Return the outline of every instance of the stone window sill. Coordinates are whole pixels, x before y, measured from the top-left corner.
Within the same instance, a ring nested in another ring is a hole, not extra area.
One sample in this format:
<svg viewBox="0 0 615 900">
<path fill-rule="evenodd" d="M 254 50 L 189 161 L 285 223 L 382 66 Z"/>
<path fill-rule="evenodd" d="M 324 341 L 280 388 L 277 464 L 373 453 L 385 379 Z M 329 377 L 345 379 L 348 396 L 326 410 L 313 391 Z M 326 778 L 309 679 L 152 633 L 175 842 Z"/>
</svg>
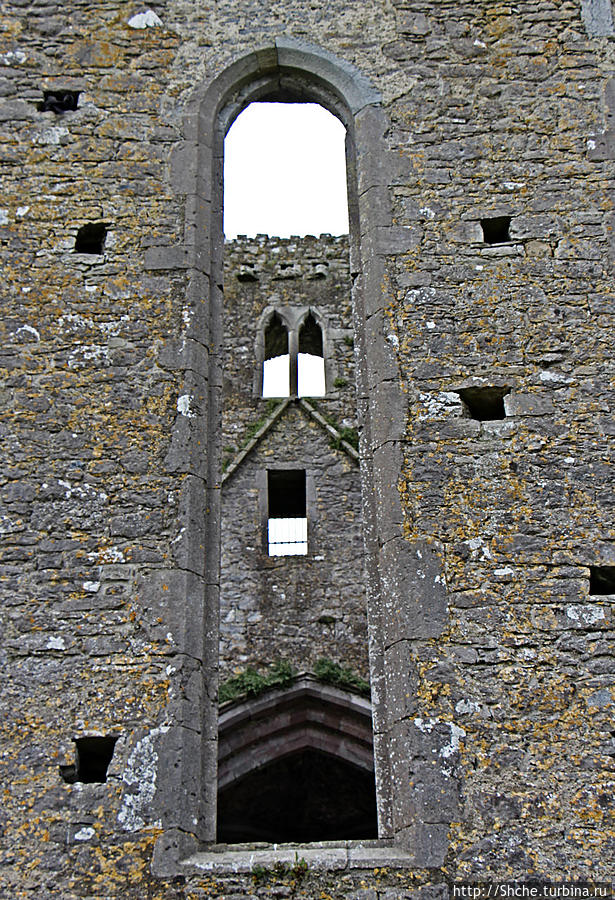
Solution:
<svg viewBox="0 0 615 900">
<path fill-rule="evenodd" d="M 277 863 L 292 864 L 304 859 L 311 871 L 321 871 L 378 868 L 382 867 L 409 868 L 415 865 L 413 858 L 408 852 L 394 846 L 392 841 L 374 840 L 370 841 L 336 841 L 305 844 L 256 844 L 214 845 L 181 861 L 179 869 L 185 875 L 209 873 L 249 873 L 257 866 L 269 868 Z"/>
</svg>

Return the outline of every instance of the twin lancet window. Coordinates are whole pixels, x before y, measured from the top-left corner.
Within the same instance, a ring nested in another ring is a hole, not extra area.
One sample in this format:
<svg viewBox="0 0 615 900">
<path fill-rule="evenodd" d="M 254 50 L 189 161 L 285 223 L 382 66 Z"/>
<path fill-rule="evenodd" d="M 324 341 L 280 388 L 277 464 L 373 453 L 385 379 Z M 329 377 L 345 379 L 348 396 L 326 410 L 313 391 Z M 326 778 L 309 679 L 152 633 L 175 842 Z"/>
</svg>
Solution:
<svg viewBox="0 0 615 900">
<path fill-rule="evenodd" d="M 262 374 L 262 396 L 266 398 L 296 396 L 315 397 L 324 396 L 326 391 L 325 366 L 322 329 L 310 310 L 297 330 L 290 327 L 284 322 L 278 312 L 274 312 L 267 323 L 264 334 L 264 348 Z"/>
</svg>

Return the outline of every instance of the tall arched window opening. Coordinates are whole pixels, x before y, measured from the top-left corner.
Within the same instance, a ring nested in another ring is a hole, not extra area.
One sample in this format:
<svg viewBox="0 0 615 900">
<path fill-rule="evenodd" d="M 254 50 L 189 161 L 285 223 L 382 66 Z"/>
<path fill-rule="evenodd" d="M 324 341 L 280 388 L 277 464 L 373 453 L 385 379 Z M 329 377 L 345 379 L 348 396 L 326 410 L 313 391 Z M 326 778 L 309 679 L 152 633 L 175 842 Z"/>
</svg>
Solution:
<svg viewBox="0 0 615 900">
<path fill-rule="evenodd" d="M 278 314 L 274 312 L 265 330 L 263 370 L 262 377 L 262 395 L 265 398 L 286 397 L 290 396 L 290 361 L 288 331 Z"/>
<path fill-rule="evenodd" d="M 327 449 L 342 449 L 348 459 L 358 460 L 350 422 L 340 418 L 342 433 L 330 424 L 334 403 L 347 397 L 333 369 L 335 393 L 316 406 L 304 398 L 265 401 L 255 388 L 254 345 L 249 346 L 257 308 L 282 308 L 281 297 L 242 298 L 238 309 L 228 288 L 234 259 L 250 254 L 250 271 L 238 282 L 257 293 L 260 241 L 251 247 L 223 241 L 223 183 L 224 137 L 232 123 L 251 101 L 312 99 L 335 112 L 347 129 L 352 271 L 346 269 L 352 288 L 353 329 L 333 322 L 323 342 L 355 349 L 362 432 L 361 479 L 365 487 L 359 514 L 344 520 L 366 528 L 366 584 L 370 599 L 370 668 L 375 684 L 373 713 L 379 837 L 393 839 L 392 857 L 379 845 L 380 862 L 397 866 L 402 855 L 413 866 L 443 866 L 452 822 L 459 820 L 459 782 L 455 776 L 436 783 L 439 809 L 424 804 L 424 785 L 431 782 L 433 760 L 439 754 L 450 764 L 450 733 L 417 727 L 415 697 L 394 690 L 402 671 L 412 684 L 418 642 L 440 637 L 446 625 L 447 593 L 439 547 L 426 538 L 405 539 L 397 477 L 406 427 L 407 401 L 401 387 L 397 354 L 383 337 L 388 294 L 385 257 L 403 252 L 408 230 L 391 224 L 386 137 L 390 125 L 381 97 L 365 76 L 350 63 L 306 42 L 280 36 L 258 51 L 246 53 L 197 90 L 186 118 L 186 134 L 195 136 L 171 156 L 172 182 L 186 197 L 186 240 L 183 253 L 154 251 L 149 262 L 156 269 L 162 262 L 183 276 L 188 263 L 186 301 L 196 314 L 187 318 L 182 354 L 183 390 L 199 399 L 203 415 L 176 417 L 168 460 L 171 471 L 191 473 L 182 483 L 186 500 L 179 505 L 174 567 L 162 586 L 180 657 L 192 661 L 203 677 L 191 678 L 185 667 L 170 670 L 170 695 L 183 699 L 172 708 L 173 725 L 160 738 L 158 785 L 173 771 L 178 776 L 155 803 L 165 830 L 156 843 L 152 868 L 157 875 L 186 875 L 187 866 L 216 865 L 220 855 L 206 850 L 217 838 L 218 690 L 231 673 L 249 665 L 250 654 L 237 635 L 235 617 L 259 626 L 258 616 L 246 605 L 251 585 L 222 609 L 218 549 L 225 539 L 220 524 L 228 486 L 235 485 L 235 510 L 252 519 L 252 532 L 244 554 L 262 553 L 265 477 L 271 458 L 262 438 L 272 433 L 283 414 L 303 415 L 315 434 L 327 433 Z M 283 598 L 277 581 L 271 582 L 270 609 L 252 643 L 270 641 Z M 317 559 L 309 553 L 302 557 L 274 559 L 258 570 L 264 575 L 280 567 L 296 566 L 299 587 Z M 247 379 L 252 379 L 250 428 L 233 391 Z M 307 509 L 320 513 L 313 472 L 296 460 L 292 468 L 306 468 Z M 336 597 L 320 597 L 332 605 L 311 623 L 338 630 Z M 222 552 L 232 573 L 242 564 L 239 544 L 232 537 Z M 242 464 L 260 446 L 267 460 L 256 480 Z M 370 848 L 361 844 L 352 852 L 369 867 L 373 862 Z M 344 495 L 338 468 L 333 465 L 333 498 Z M 146 581 L 156 596 L 162 585 L 157 567 Z M 313 260 L 305 253 L 305 268 L 319 267 L 319 279 L 329 263 Z M 234 335 L 224 332 L 222 321 L 239 318 Z M 346 568 L 348 553 L 340 549 L 339 558 Z M 181 785 L 181 803 L 176 802 L 175 784 Z M 226 420 L 221 428 L 219 412 L 224 404 Z M 335 257 L 341 239 L 333 239 Z"/>
<path fill-rule="evenodd" d="M 298 381 L 298 396 L 313 397 L 324 396 L 326 392 L 325 379 L 325 364 L 323 348 L 323 337 L 321 329 L 310 310 L 299 331 L 298 342 L 298 361 L 297 365 Z"/>
<path fill-rule="evenodd" d="M 254 107 L 276 107 L 292 133 L 302 113 L 333 122 L 338 149 L 326 148 L 314 168 L 286 149 L 265 195 L 255 201 L 247 196 L 265 180 L 256 146 L 262 134 L 247 143 L 249 180 L 239 189 L 245 213 L 254 202 L 261 217 L 238 222 L 231 216 L 236 175 L 228 160 L 225 166 L 225 245 L 222 439 L 227 457 L 221 495 L 221 545 L 219 679 L 221 687 L 220 727 L 246 699 L 242 693 L 253 678 L 266 689 L 271 673 L 286 671 L 290 688 L 303 678 L 318 680 L 324 661 L 336 671 L 353 672 L 366 687 L 369 679 L 361 482 L 357 453 L 348 442 L 358 435 L 346 189 L 344 126 L 330 113 L 314 104 L 252 103 L 229 128 L 225 148 L 230 157 L 235 151 L 229 143 L 244 116 L 252 117 Z M 376 837 L 377 832 L 370 703 L 363 701 L 369 739 L 358 763 L 351 750 L 352 716 L 333 744 L 312 723 L 312 712 L 306 712 L 306 725 L 292 734 L 282 727 L 258 755 L 246 754 L 238 775 L 239 751 L 232 741 L 219 771 L 233 773 L 219 781 L 218 835 L 220 840 L 307 841 Z M 343 198 L 343 218 L 332 219 L 328 200 L 334 192 Z M 269 133 L 269 156 L 275 157 L 282 132 Z M 291 203 L 281 204 L 277 226 L 267 217 L 279 199 Z M 331 159 L 338 154 L 335 191 L 330 187 Z M 327 713 L 320 694 L 313 714 L 314 722 Z M 294 163 L 291 178 L 281 167 L 288 162 Z M 288 216 L 307 211 L 308 220 Z M 344 703 L 355 704 L 351 689 Z M 252 374 L 248 356 L 254 347 Z M 288 698 L 278 697 L 284 709 Z"/>
</svg>

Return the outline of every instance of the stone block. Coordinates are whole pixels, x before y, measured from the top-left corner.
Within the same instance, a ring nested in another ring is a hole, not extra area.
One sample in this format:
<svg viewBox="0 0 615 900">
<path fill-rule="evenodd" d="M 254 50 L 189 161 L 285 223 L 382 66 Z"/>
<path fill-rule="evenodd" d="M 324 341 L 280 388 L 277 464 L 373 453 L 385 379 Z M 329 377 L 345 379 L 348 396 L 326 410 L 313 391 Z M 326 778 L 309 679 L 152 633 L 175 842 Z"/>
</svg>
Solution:
<svg viewBox="0 0 615 900">
<path fill-rule="evenodd" d="M 372 382 L 369 386 L 370 390 L 369 408 L 371 449 L 374 450 L 390 442 L 401 442 L 405 436 L 407 425 L 407 407 L 405 395 L 402 391 L 399 379 L 394 377 L 389 380 L 380 380 L 376 383 Z M 376 358 L 385 360 L 385 368 L 389 370 L 397 368 L 394 353 L 390 350 L 381 349 Z M 371 377 L 377 377 L 377 369 Z"/>
<path fill-rule="evenodd" d="M 205 627 L 205 584 L 203 578 L 193 573 L 170 569 L 153 571 L 140 577 L 137 582 L 137 595 L 140 609 L 138 623 L 151 641 L 158 641 L 168 645 L 169 653 L 186 653 L 199 660 L 203 660 L 203 646 Z"/>
<path fill-rule="evenodd" d="M 196 142 L 186 142 L 175 145 L 172 149 L 169 162 L 171 187 L 178 193 L 187 195 L 194 192 L 197 175 L 198 161 L 198 148 Z"/>
<path fill-rule="evenodd" d="M 193 855 L 198 850 L 198 841 L 193 834 L 187 833 L 178 828 L 169 828 L 160 835 L 155 843 L 152 861 L 152 874 L 157 878 L 172 878 L 176 877 L 179 866 L 181 860 L 186 859 Z"/>
<path fill-rule="evenodd" d="M 398 838 L 401 844 L 407 847 L 415 866 L 422 868 L 438 868 L 443 865 L 449 846 L 448 825 L 429 824 L 423 825 L 417 824 L 399 832 Z M 437 892 L 435 896 L 440 897 L 442 892 Z M 447 890 L 445 897 L 449 895 Z"/>
<path fill-rule="evenodd" d="M 382 581 L 383 635 L 385 646 L 390 646 L 397 641 L 419 638 L 434 638 L 440 635 L 448 623 L 447 594 L 444 575 L 442 546 L 437 541 L 426 539 L 410 542 L 397 537 L 383 546 L 380 552 L 380 569 Z"/>
<path fill-rule="evenodd" d="M 386 710 L 388 719 L 387 723 L 390 728 L 399 720 L 412 717 L 417 713 L 418 695 L 418 678 L 416 661 L 413 655 L 411 642 L 402 640 L 385 650 L 385 696 L 383 704 Z"/>
<path fill-rule="evenodd" d="M 584 26 L 589 36 L 609 36 L 613 34 L 613 21 L 611 0 L 582 0 L 581 5 L 581 14 Z"/>
<path fill-rule="evenodd" d="M 504 397 L 504 407 L 507 416 L 547 416 L 555 413 L 553 399 L 549 396 L 537 394 L 528 394 L 522 395 L 512 392 Z"/>
<path fill-rule="evenodd" d="M 375 226 L 367 235 L 365 241 L 372 239 L 375 253 L 384 256 L 399 256 L 415 250 L 421 242 L 423 231 L 419 226 L 393 226 L 387 227 Z"/>
<path fill-rule="evenodd" d="M 387 128 L 387 120 L 386 113 L 381 108 L 374 106 L 367 106 L 355 116 L 355 126 L 357 179 L 358 196 L 362 196 L 370 189 L 377 186 L 386 187 L 389 183 L 388 171 L 389 157 L 384 150 L 384 134 Z"/>
<path fill-rule="evenodd" d="M 399 537 L 404 519 L 399 488 L 399 474 L 401 470 L 402 460 L 401 444 L 392 442 L 387 442 L 373 451 L 373 462 L 374 460 L 372 487 L 375 502 L 374 509 L 374 520 L 371 524 L 375 527 L 379 543 L 384 544 Z"/>
<path fill-rule="evenodd" d="M 180 727 L 174 726 L 163 732 L 157 745 L 157 765 L 156 792 L 152 803 L 156 818 L 161 819 L 165 828 L 178 827 L 188 833 L 195 832 L 201 809 L 201 771 L 200 762 L 202 751 L 201 733 L 188 727 Z M 182 797 L 182 803 L 177 802 L 178 797 Z"/>
<path fill-rule="evenodd" d="M 0 122 L 15 122 L 32 120 L 37 116 L 33 104 L 18 100 L 5 102 L 0 104 Z"/>
<path fill-rule="evenodd" d="M 361 234 L 365 234 L 367 228 L 386 228 L 391 226 L 391 207 L 388 188 L 383 185 L 374 185 L 359 195 L 359 213 Z"/>
<path fill-rule="evenodd" d="M 367 78 L 349 63 L 318 47 L 303 40 L 287 37 L 276 37 L 275 41 L 278 65 L 283 69 L 305 70 L 314 78 L 321 80 L 325 84 L 331 85 L 336 92 L 343 97 L 345 103 L 353 116 L 368 106 L 380 104 L 381 96 L 372 86 Z"/>
<path fill-rule="evenodd" d="M 144 267 L 149 271 L 164 270 L 187 269 L 192 265 L 192 255 L 189 249 L 183 246 L 177 246 L 175 247 L 151 247 L 145 251 Z"/>
<path fill-rule="evenodd" d="M 207 495 L 206 486 L 202 479 L 189 475 L 182 481 L 180 496 L 178 521 L 180 525 L 180 529 L 177 535 L 172 539 L 173 557 L 179 568 L 204 576 L 206 555 L 208 551 L 205 532 L 206 522 Z"/>
</svg>

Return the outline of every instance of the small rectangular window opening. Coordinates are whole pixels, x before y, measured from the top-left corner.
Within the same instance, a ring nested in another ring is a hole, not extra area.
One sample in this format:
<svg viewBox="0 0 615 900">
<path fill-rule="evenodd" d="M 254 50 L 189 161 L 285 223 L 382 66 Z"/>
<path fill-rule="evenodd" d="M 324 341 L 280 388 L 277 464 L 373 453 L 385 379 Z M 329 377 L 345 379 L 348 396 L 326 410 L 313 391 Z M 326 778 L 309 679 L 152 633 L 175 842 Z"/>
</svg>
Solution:
<svg viewBox="0 0 615 900">
<path fill-rule="evenodd" d="M 590 595 L 615 595 L 615 566 L 590 567 L 590 582 L 589 591 Z"/>
<path fill-rule="evenodd" d="M 76 239 L 75 248 L 75 252 L 86 254 L 101 254 L 103 253 L 107 230 L 107 226 L 103 223 L 89 223 L 79 228 Z"/>
<path fill-rule="evenodd" d="M 60 774 L 63 780 L 68 783 L 104 783 L 107 779 L 107 771 L 112 758 L 117 737 L 101 736 L 91 736 L 75 739 L 76 751 L 76 765 L 60 766 Z"/>
<path fill-rule="evenodd" d="M 502 216 L 498 217 L 480 219 L 482 229 L 484 242 L 488 244 L 496 244 L 505 243 L 510 241 L 510 236 L 509 231 L 511 220 L 511 216 Z"/>
<path fill-rule="evenodd" d="M 79 91 L 63 90 L 61 89 L 52 91 L 48 90 L 43 91 L 43 101 L 38 104 L 38 111 L 51 111 L 58 115 L 64 112 L 77 110 L 78 106 Z"/>
<path fill-rule="evenodd" d="M 271 556 L 307 555 L 306 470 L 269 470 L 268 477 L 268 553 Z"/>
<path fill-rule="evenodd" d="M 511 390 L 507 387 L 487 387 L 473 387 L 461 389 L 457 392 L 465 405 L 471 417 L 479 421 L 501 420 L 505 418 L 504 398 Z"/>
</svg>

